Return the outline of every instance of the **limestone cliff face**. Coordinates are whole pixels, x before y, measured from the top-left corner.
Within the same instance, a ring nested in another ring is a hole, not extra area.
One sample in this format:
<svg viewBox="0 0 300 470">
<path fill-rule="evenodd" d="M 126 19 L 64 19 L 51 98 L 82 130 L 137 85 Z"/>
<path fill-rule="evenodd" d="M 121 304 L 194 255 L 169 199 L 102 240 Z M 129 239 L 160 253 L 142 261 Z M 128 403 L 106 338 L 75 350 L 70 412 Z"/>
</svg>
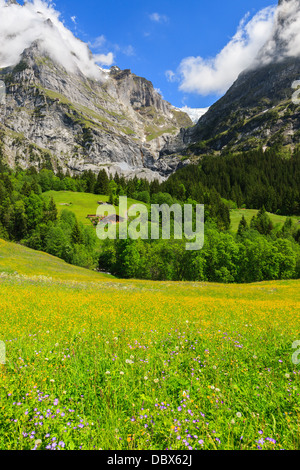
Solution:
<svg viewBox="0 0 300 470">
<path fill-rule="evenodd" d="M 296 26 L 300 20 L 300 0 L 280 0 L 276 16 L 273 33 L 259 53 L 251 67 L 243 72 L 223 97 L 213 105 L 194 127 L 182 131 L 175 137 L 171 136 L 161 153 L 163 156 L 181 153 L 192 158 L 206 154 L 213 153 L 217 154 L 225 150 L 238 151 L 245 151 L 261 146 L 265 148 L 277 143 L 293 147 L 300 143 L 300 106 L 292 100 L 295 90 L 291 87 L 294 81 L 300 80 L 300 44 L 295 43 L 300 31 Z"/>
<path fill-rule="evenodd" d="M 156 178 L 160 179 L 171 170 L 156 165 L 160 150 L 164 146 L 169 135 L 177 134 L 181 127 L 192 125 L 190 118 L 184 113 L 178 112 L 155 91 L 151 82 L 135 75 L 129 70 L 122 70 L 114 66 L 108 71 L 103 71 L 101 80 L 91 80 L 77 70 L 73 73 L 67 73 L 65 69 L 46 56 L 40 47 L 39 42 L 35 42 L 23 52 L 20 63 L 15 66 L 0 70 L 0 80 L 4 80 L 6 87 L 6 103 L 0 107 L 1 119 L 0 138 L 3 142 L 2 152 L 12 168 L 18 165 L 25 168 L 32 164 L 38 167 L 46 166 L 55 170 L 68 170 L 74 173 L 90 169 L 97 172 L 104 167 L 108 172 L 142 176 L 151 179 Z"/>
</svg>

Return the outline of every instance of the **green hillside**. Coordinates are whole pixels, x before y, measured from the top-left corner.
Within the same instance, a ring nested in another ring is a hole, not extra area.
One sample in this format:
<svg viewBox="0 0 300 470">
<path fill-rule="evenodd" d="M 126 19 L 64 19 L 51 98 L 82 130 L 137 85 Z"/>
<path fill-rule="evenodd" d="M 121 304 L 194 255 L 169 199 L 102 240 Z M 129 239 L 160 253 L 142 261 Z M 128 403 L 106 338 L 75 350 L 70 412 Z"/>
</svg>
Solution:
<svg viewBox="0 0 300 470">
<path fill-rule="evenodd" d="M 6 275 L 17 275 L 33 277 L 43 276 L 49 278 L 48 280 L 55 279 L 59 279 L 67 281 L 97 281 L 108 278 L 113 279 L 113 276 L 108 275 L 68 264 L 64 261 L 54 256 L 27 248 L 21 245 L 10 243 L 0 239 L 0 272 Z"/>
<path fill-rule="evenodd" d="M 258 210 L 252 209 L 232 209 L 230 212 L 230 217 L 231 221 L 230 230 L 233 232 L 237 232 L 239 223 L 242 217 L 244 216 L 248 224 L 250 224 L 251 220 L 258 212 Z M 282 227 L 286 219 L 286 216 L 276 215 L 277 214 L 268 213 L 269 216 L 275 228 L 278 227 L 278 229 Z M 293 216 L 292 219 L 295 225 L 299 223 L 299 229 L 300 227 L 300 217 Z"/>
<path fill-rule="evenodd" d="M 0 345 L 5 346 L 5 362 L 0 358 L 0 396 L 1 404 L 0 448 L 18 450 L 42 449 L 89 450 L 184 450 L 188 448 L 213 450 L 274 449 L 299 450 L 299 368 L 291 359 L 297 352 L 292 346 L 300 337 L 299 281 L 285 280 L 242 285 L 229 285 L 194 282 L 159 282 L 115 279 L 95 272 L 71 266 L 54 257 L 0 239 Z M 180 430 L 177 423 L 183 423 L 184 429 Z"/>
<path fill-rule="evenodd" d="M 58 209 L 59 213 L 64 209 L 70 210 L 76 215 L 77 219 L 85 225 L 90 225 L 92 226 L 91 222 L 87 219 L 87 215 L 92 215 L 96 214 L 98 206 L 99 206 L 98 202 L 108 202 L 109 198 L 108 196 L 101 195 L 97 195 L 89 193 L 66 191 L 56 191 L 51 190 L 42 194 L 48 200 L 52 197 L 56 204 Z M 139 203 L 142 203 L 128 197 L 128 206 Z M 116 213 L 119 214 L 119 209 L 120 208 L 116 207 Z"/>
<path fill-rule="evenodd" d="M 48 191 L 43 194 L 46 199 L 53 197 L 58 209 L 59 213 L 64 209 L 71 210 L 76 215 L 77 219 L 85 225 L 92 225 L 86 217 L 89 214 L 96 214 L 98 206 L 98 201 L 107 202 L 109 198 L 107 196 L 88 193 L 67 191 Z M 243 215 L 249 224 L 250 224 L 252 217 L 257 214 L 258 210 L 252 209 L 231 209 L 230 214 L 231 223 L 230 230 L 233 232 L 237 232 L 238 226 Z M 281 228 L 286 219 L 286 216 L 277 215 L 268 213 L 275 227 Z M 128 198 L 128 206 L 142 202 Z M 292 219 L 296 225 L 300 221 L 300 217 L 293 216 Z M 115 208 L 118 215 L 118 207 Z"/>
</svg>

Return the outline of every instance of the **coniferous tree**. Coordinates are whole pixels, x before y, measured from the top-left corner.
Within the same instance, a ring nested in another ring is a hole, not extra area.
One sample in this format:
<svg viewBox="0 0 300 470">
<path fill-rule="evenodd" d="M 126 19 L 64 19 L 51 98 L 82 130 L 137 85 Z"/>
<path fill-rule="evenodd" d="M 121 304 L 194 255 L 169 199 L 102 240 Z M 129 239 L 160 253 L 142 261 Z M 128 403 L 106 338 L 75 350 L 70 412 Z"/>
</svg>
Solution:
<svg viewBox="0 0 300 470">
<path fill-rule="evenodd" d="M 102 194 L 107 195 L 109 191 L 109 179 L 105 170 L 103 169 L 99 171 L 97 178 L 94 189 L 95 194 Z"/>
<path fill-rule="evenodd" d="M 248 225 L 246 220 L 243 214 L 242 218 L 239 223 L 237 234 L 240 238 L 248 229 Z"/>
<path fill-rule="evenodd" d="M 111 191 L 110 190 L 108 203 L 112 205 L 114 205 L 114 197 L 115 199 L 113 192 Z"/>
<path fill-rule="evenodd" d="M 254 229 L 258 231 L 260 233 L 264 235 L 269 235 L 270 233 L 273 229 L 273 225 L 271 220 L 266 211 L 264 206 L 258 211 L 257 215 L 252 218 L 250 226 Z"/>
<path fill-rule="evenodd" d="M 51 197 L 48 208 L 48 220 L 51 221 L 56 221 L 58 216 L 58 211 L 55 203 L 53 197 Z"/>
<path fill-rule="evenodd" d="M 83 240 L 83 236 L 81 231 L 77 219 L 72 230 L 71 236 L 71 240 L 73 244 L 82 244 Z"/>
<path fill-rule="evenodd" d="M 22 200 L 20 200 L 15 203 L 11 223 L 11 232 L 13 237 L 16 241 L 20 241 L 26 235 L 27 225 L 25 206 Z"/>
</svg>

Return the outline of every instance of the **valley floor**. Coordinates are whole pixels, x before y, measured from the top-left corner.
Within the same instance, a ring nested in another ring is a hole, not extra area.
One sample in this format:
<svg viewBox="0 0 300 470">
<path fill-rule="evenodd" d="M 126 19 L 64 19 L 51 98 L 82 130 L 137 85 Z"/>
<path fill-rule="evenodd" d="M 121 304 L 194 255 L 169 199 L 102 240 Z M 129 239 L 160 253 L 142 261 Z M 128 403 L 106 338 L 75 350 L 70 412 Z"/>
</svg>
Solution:
<svg viewBox="0 0 300 470">
<path fill-rule="evenodd" d="M 298 449 L 300 444 L 299 425 L 299 394 L 300 388 L 296 341 L 300 340 L 300 281 L 276 281 L 245 285 L 228 285 L 201 283 L 159 282 L 129 280 L 125 281 L 69 265 L 54 257 L 0 240 L 0 339 L 6 350 L 6 363 L 0 366 L 0 449 L 200 449 Z"/>
</svg>

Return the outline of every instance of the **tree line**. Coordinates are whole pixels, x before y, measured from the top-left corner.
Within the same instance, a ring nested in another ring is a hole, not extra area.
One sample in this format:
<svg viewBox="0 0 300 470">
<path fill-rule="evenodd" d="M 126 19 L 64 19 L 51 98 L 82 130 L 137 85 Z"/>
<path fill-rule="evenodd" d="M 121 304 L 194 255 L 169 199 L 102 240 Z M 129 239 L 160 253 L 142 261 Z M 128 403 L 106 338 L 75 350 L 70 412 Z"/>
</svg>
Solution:
<svg viewBox="0 0 300 470">
<path fill-rule="evenodd" d="M 201 198 L 204 188 L 216 190 L 219 195 L 229 201 L 233 201 L 238 208 L 259 209 L 264 206 L 268 212 L 284 215 L 300 215 L 300 152 L 299 148 L 292 151 L 279 146 L 275 146 L 265 151 L 261 149 L 237 154 L 225 153 L 221 156 L 204 156 L 198 165 L 189 165 L 172 174 L 168 180 L 161 185 L 164 191 L 175 195 L 184 190 L 187 197 Z"/>
<path fill-rule="evenodd" d="M 100 170 L 98 175 L 89 170 L 75 176 L 45 169 L 38 172 L 35 168 L 12 170 L 2 165 L 0 170 L 0 237 L 58 256 L 71 264 L 108 271 L 118 276 L 163 280 L 198 280 L 214 282 L 250 282 L 272 279 L 299 278 L 300 260 L 300 228 L 294 227 L 289 217 L 281 230 L 275 230 L 266 210 L 270 211 L 270 199 L 268 194 L 263 196 L 264 187 L 272 186 L 276 194 L 275 212 L 290 215 L 299 213 L 299 155 L 297 151 L 291 156 L 257 152 L 250 152 L 245 161 L 232 155 L 226 155 L 220 159 L 205 159 L 198 165 L 189 166 L 177 172 L 163 183 L 135 178 L 127 179 L 118 175 L 108 176 L 105 170 Z M 145 241 L 119 240 L 99 242 L 93 229 L 80 224 L 72 212 L 64 208 L 59 217 L 54 199 L 47 200 L 42 194 L 50 190 L 65 190 L 107 195 L 110 202 L 117 205 L 119 196 L 125 195 L 148 204 L 181 204 L 190 203 L 194 207 L 200 203 L 205 205 L 205 244 L 200 252 L 188 252 L 185 248 L 186 240 L 151 240 Z M 250 182 L 261 188 L 260 196 L 250 207 L 261 209 L 248 226 L 244 216 L 240 222 L 237 234 L 230 233 L 230 206 L 241 207 L 251 200 Z M 257 166 L 262 171 L 257 174 L 250 168 Z M 289 171 L 283 169 L 283 162 L 289 166 Z M 234 193 L 242 195 L 240 201 Z M 262 161 L 263 154 L 267 161 Z"/>
<path fill-rule="evenodd" d="M 0 238 L 16 242 L 37 250 L 43 251 L 61 258 L 69 263 L 92 269 L 97 263 L 98 253 L 96 249 L 98 240 L 94 231 L 80 224 L 73 213 L 65 208 L 59 216 L 55 203 L 52 198 L 48 201 L 42 195 L 42 189 L 39 183 L 39 176 L 34 169 L 22 172 L 0 172 Z"/>
<path fill-rule="evenodd" d="M 103 270 L 124 278 L 134 278 L 158 280 L 187 281 L 199 281 L 229 283 L 248 283 L 266 280 L 295 279 L 300 277 L 300 230 L 294 227 L 291 219 L 287 218 L 283 226 L 279 231 L 274 229 L 273 224 L 263 207 L 252 220 L 250 224 L 242 217 L 236 234 L 220 230 L 215 222 L 210 221 L 205 224 L 205 240 L 203 249 L 199 251 L 186 251 L 185 246 L 186 240 L 149 240 L 145 241 L 137 240 L 105 240 L 99 259 L 99 267 Z"/>
</svg>

